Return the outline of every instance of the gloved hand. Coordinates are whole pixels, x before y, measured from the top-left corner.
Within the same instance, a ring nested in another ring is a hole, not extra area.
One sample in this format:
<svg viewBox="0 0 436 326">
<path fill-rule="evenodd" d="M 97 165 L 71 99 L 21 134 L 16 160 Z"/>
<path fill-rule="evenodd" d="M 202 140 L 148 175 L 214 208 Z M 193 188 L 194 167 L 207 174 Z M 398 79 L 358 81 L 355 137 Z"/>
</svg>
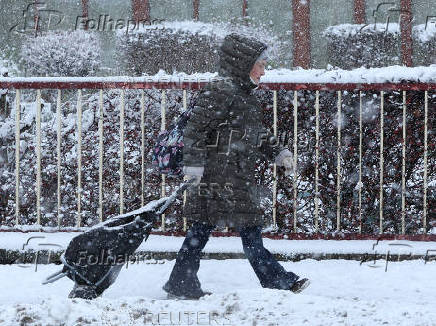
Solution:
<svg viewBox="0 0 436 326">
<path fill-rule="evenodd" d="M 289 176 L 293 170 L 293 157 L 292 152 L 288 149 L 283 149 L 277 156 L 275 160 L 276 165 L 279 166 L 284 166 L 285 168 L 285 176 Z"/>
<path fill-rule="evenodd" d="M 184 166 L 182 170 L 185 176 L 185 178 L 183 179 L 188 180 L 195 179 L 194 183 L 192 184 L 195 186 L 199 184 L 203 175 L 204 169 L 204 167 L 196 167 Z"/>
<path fill-rule="evenodd" d="M 290 156 L 283 158 L 283 165 L 285 168 L 285 173 L 284 171 L 285 176 L 289 176 L 293 171 L 293 157 L 288 157 Z"/>
</svg>

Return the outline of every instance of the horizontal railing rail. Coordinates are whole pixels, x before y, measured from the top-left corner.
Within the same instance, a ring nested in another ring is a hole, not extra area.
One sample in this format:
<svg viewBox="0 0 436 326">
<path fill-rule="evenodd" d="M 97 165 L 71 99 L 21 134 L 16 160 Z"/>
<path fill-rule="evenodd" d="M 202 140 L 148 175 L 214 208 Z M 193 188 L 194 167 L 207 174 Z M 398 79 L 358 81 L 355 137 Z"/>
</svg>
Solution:
<svg viewBox="0 0 436 326">
<path fill-rule="evenodd" d="M 0 89 L 107 89 L 182 89 L 197 90 L 203 88 L 207 83 L 223 80 L 218 77 L 204 78 L 194 78 L 184 77 L 176 78 L 172 77 L 167 80 L 163 78 L 149 77 L 133 77 L 129 78 L 125 77 L 118 78 L 104 77 L 92 77 L 88 78 L 74 77 L 66 77 L 62 78 L 54 77 L 41 77 L 25 78 L 12 77 L 10 78 L 0 78 Z M 258 88 L 268 90 L 309 90 L 332 91 L 344 90 L 363 91 L 380 91 L 378 90 L 390 91 L 394 90 L 401 91 L 407 91 L 411 90 L 422 91 L 436 90 L 436 82 L 431 83 L 419 82 L 411 82 L 393 83 L 389 82 L 373 83 L 330 83 L 295 83 L 276 82 L 272 83 L 260 83 Z"/>
</svg>

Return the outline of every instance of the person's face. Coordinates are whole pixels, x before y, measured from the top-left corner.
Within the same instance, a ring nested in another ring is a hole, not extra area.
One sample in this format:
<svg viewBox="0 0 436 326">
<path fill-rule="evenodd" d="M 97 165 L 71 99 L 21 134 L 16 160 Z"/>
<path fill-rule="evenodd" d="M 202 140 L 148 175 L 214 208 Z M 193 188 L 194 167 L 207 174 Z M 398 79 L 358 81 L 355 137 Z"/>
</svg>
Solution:
<svg viewBox="0 0 436 326">
<path fill-rule="evenodd" d="M 256 84 L 258 84 L 260 79 L 265 73 L 264 71 L 266 63 L 266 60 L 258 60 L 254 65 L 251 71 L 250 72 L 250 76 Z"/>
</svg>

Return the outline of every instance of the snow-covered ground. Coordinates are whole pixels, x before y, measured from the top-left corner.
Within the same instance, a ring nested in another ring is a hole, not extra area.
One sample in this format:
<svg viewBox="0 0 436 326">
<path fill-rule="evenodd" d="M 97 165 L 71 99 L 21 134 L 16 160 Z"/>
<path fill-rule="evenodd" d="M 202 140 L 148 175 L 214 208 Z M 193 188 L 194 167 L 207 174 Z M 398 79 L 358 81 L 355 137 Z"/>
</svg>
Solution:
<svg viewBox="0 0 436 326">
<path fill-rule="evenodd" d="M 0 265 L 0 325 L 233 325 L 237 326 L 248 325 L 405 325 L 436 325 L 435 295 L 436 291 L 436 262 L 410 261 L 390 263 L 386 273 L 384 263 L 380 261 L 361 264 L 356 261 L 333 260 L 319 261 L 308 259 L 296 263 L 284 262 L 285 268 L 312 280 L 312 284 L 303 293 L 297 294 L 282 290 L 262 289 L 247 260 L 202 260 L 199 275 L 203 288 L 212 291 L 213 295 L 196 301 L 184 300 L 167 300 L 164 292 L 161 288 L 170 274 L 174 261 L 163 260 L 148 264 L 144 262 L 123 268 L 116 283 L 99 298 L 93 301 L 66 298 L 73 284 L 67 277 L 48 285 L 41 285 L 41 280 L 61 267 L 54 265 L 39 265 L 36 272 L 33 264 L 27 268 L 16 265 Z"/>
</svg>

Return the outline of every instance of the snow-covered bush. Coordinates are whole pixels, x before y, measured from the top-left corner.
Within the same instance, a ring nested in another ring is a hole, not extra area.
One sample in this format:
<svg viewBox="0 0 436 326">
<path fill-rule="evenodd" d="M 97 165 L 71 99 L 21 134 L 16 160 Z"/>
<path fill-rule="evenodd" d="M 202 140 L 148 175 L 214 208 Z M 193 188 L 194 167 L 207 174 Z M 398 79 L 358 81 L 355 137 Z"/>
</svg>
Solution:
<svg viewBox="0 0 436 326">
<path fill-rule="evenodd" d="M 218 57 L 213 45 L 217 41 L 213 36 L 194 34 L 188 31 L 179 31 L 169 28 L 163 28 L 161 29 L 145 29 L 144 33 L 139 33 L 125 35 L 120 46 L 121 61 L 125 67 L 125 71 L 130 75 L 156 74 L 159 70 L 163 70 L 168 73 L 172 73 L 176 71 L 182 71 L 188 73 L 215 71 L 214 66 L 217 61 Z"/>
<path fill-rule="evenodd" d="M 218 48 L 226 35 L 232 32 L 236 32 L 249 37 L 253 37 L 268 44 L 269 48 L 272 66 L 284 65 L 290 62 L 289 53 L 289 44 L 281 39 L 263 26 L 243 25 L 239 22 L 219 23 L 206 23 L 187 21 L 179 22 L 166 22 L 158 25 L 144 26 L 140 28 L 130 30 L 128 34 L 118 31 L 118 61 L 122 64 L 126 74 L 139 76 L 146 74 L 154 74 L 161 70 L 171 74 L 176 71 L 190 74 L 200 72 L 212 72 L 217 71 L 218 53 Z"/>
<path fill-rule="evenodd" d="M 421 24 L 413 27 L 413 39 L 416 49 L 414 52 L 414 65 L 427 65 L 436 64 L 436 24 Z"/>
<path fill-rule="evenodd" d="M 90 226 L 98 222 L 98 166 L 99 162 L 98 109 L 98 93 L 90 91 L 83 93 L 82 142 L 82 226 Z M 120 90 L 106 90 L 104 94 L 104 115 L 103 214 L 106 218 L 119 212 L 119 136 Z M 76 226 L 77 217 L 77 115 L 72 108 L 76 106 L 76 101 L 62 101 L 61 170 L 61 226 Z M 140 207 L 141 199 L 141 159 L 140 90 L 126 91 L 125 102 L 124 202 L 126 211 Z M 36 109 L 34 101 L 21 103 L 20 190 L 20 224 L 33 225 L 36 221 L 36 193 L 35 189 L 36 171 L 36 153 L 35 149 L 36 131 L 35 115 Z M 57 226 L 57 155 L 56 151 L 57 121 L 50 104 L 43 101 L 41 130 L 42 162 L 41 224 L 45 226 Z M 160 176 L 156 170 L 151 167 L 151 150 L 155 139 L 160 130 L 160 90 L 145 90 L 146 111 L 145 132 L 146 175 L 144 195 L 146 202 L 160 197 Z M 0 169 L 0 182 L 3 193 L 0 205 L 0 225 L 15 225 L 15 179 L 14 172 L 15 162 L 14 149 L 15 107 L 12 108 L 11 116 L 2 123 L 0 137 L 7 135 L 9 141 L 8 160 Z M 182 107 L 182 91 L 175 91 L 167 94 L 167 122 L 172 121 L 173 117 L 179 114 Z M 180 199 L 167 213 L 169 224 L 176 223 L 180 226 L 184 221 L 170 217 L 174 211 L 181 215 L 181 203 Z M 182 180 L 168 179 L 167 192 L 171 191 Z M 194 93 L 188 91 L 188 101 Z M 42 93 L 56 92 L 47 90 Z"/>
<path fill-rule="evenodd" d="M 27 37 L 22 46 L 21 57 L 27 71 L 27 75 L 36 76 L 89 76 L 94 75 L 99 68 L 101 63 L 101 50 L 99 38 L 96 33 L 88 32 L 81 30 L 75 31 L 49 31 L 38 37 Z"/>
<path fill-rule="evenodd" d="M 332 65 L 344 69 L 350 69 L 362 67 L 380 67 L 400 64 L 400 43 L 401 37 L 398 23 L 391 23 L 386 31 L 386 24 L 372 24 L 368 25 L 350 24 L 343 24 L 328 27 L 323 34 L 327 40 L 327 54 L 328 58 L 327 62 Z M 412 38 L 414 46 L 413 55 L 413 62 L 415 66 L 436 64 L 436 24 L 420 24 L 412 27 Z"/>
<path fill-rule="evenodd" d="M 7 190 L 7 182 L 1 182 L 3 178 L 3 175 L 7 175 L 8 161 L 8 151 L 11 141 L 11 135 L 6 132 L 5 124 L 5 120 L 10 116 L 11 102 L 10 91 L 7 89 L 0 89 L 0 215 L 6 215 L 4 209 L 7 205 L 9 192 Z M 8 62 L 2 58 L 0 53 L 0 77 L 5 77 L 9 76 Z"/>
<path fill-rule="evenodd" d="M 400 64 L 400 37 L 399 24 L 390 22 L 388 30 L 385 24 L 373 24 L 367 25 L 361 24 L 345 24 L 330 26 L 324 30 L 323 35 L 326 39 L 327 43 L 327 63 L 342 69 L 350 69 L 362 67 L 370 68 L 371 67 L 381 67 Z"/>
<path fill-rule="evenodd" d="M 341 165 L 341 230 L 346 233 L 357 233 L 361 224 L 363 234 L 377 234 L 379 230 L 379 212 L 380 172 L 379 167 L 380 145 L 380 100 L 378 92 L 364 92 L 362 100 L 363 104 L 362 185 L 358 185 L 359 177 L 359 93 L 343 92 L 342 102 L 340 159 Z M 384 100 L 384 200 L 383 205 L 384 217 L 383 232 L 401 234 L 401 228 L 402 112 L 402 92 L 395 91 L 386 94 Z M 315 210 L 314 206 L 315 194 L 315 91 L 298 91 L 298 125 L 297 232 L 315 232 Z M 337 163 L 337 95 L 333 92 L 320 92 L 320 130 L 319 165 L 320 231 L 328 233 L 335 232 L 336 225 Z M 424 99 L 421 92 L 409 91 L 407 96 L 406 182 L 406 234 L 422 233 L 423 209 L 423 149 Z M 278 177 L 277 218 L 281 231 L 293 232 L 293 187 L 292 178 Z M 283 135 L 287 132 L 291 134 L 289 147 L 292 151 L 293 131 L 293 91 L 278 91 L 278 135 Z M 435 151 L 431 140 L 435 137 L 430 131 L 429 136 L 427 211 L 436 205 L 436 156 L 429 154 Z M 267 91 L 257 91 L 259 99 L 265 109 L 264 125 L 273 126 L 272 93 Z M 258 178 L 272 187 L 272 175 L 267 162 L 259 163 Z M 359 186 L 362 192 L 362 221 L 359 220 Z M 429 107 L 436 105 L 436 94 L 429 97 Z M 428 126 L 435 125 L 435 115 L 429 117 Z M 428 215 L 427 233 L 431 228 L 431 223 Z M 271 208 L 267 207 L 266 214 L 271 217 Z"/>
</svg>

